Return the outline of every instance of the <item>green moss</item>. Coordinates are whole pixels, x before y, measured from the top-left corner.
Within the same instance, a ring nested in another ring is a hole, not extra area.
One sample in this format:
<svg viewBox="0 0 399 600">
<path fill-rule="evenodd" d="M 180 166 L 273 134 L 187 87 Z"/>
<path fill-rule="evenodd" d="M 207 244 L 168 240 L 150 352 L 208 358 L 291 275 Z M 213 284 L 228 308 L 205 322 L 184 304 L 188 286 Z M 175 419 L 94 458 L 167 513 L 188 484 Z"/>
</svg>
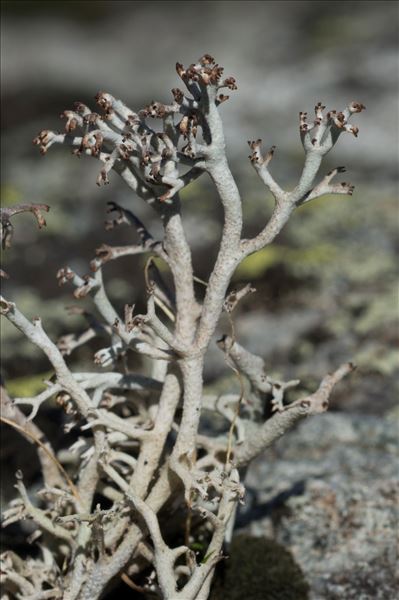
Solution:
<svg viewBox="0 0 399 600">
<path fill-rule="evenodd" d="M 370 344 L 354 356 L 355 363 L 365 372 L 373 371 L 386 376 L 394 375 L 397 370 L 397 366 L 399 363 L 399 351 L 395 348 L 392 349 L 377 343 L 375 344 Z"/>
<path fill-rule="evenodd" d="M 230 556 L 217 571 L 210 595 L 210 600 L 268 600 L 307 600 L 309 596 L 309 587 L 300 568 L 295 562 L 290 552 L 282 546 L 272 540 L 241 535 L 233 539 L 230 550 Z"/>
<path fill-rule="evenodd" d="M 165 261 L 161 258 L 152 256 L 152 260 L 153 262 L 160 273 L 165 273 L 169 271 L 169 267 Z M 144 272 L 144 268 L 147 263 L 148 259 L 148 256 L 146 256 L 141 258 L 141 266 Z"/>
<path fill-rule="evenodd" d="M 21 201 L 21 194 L 19 190 L 14 186 L 7 184 L 1 185 L 1 204 L 3 207 L 7 206 L 11 206 Z"/>
<path fill-rule="evenodd" d="M 180 196 L 183 201 L 195 201 L 196 205 L 200 204 L 202 208 L 208 209 L 208 205 L 207 198 L 208 194 L 202 181 L 200 180 L 194 180 L 185 188 L 181 191 Z"/>
<path fill-rule="evenodd" d="M 277 264 L 285 264 L 292 272 L 309 270 L 312 271 L 318 267 L 334 260 L 336 253 L 336 249 L 332 244 L 324 243 L 319 243 L 311 247 L 301 248 L 293 248 L 285 246 L 269 246 L 245 259 L 237 269 L 235 273 L 236 278 L 246 279 L 247 278 L 252 280 L 262 277 L 269 268 Z"/>
<path fill-rule="evenodd" d="M 7 390 L 12 397 L 29 397 L 34 396 L 45 390 L 46 386 L 43 381 L 50 378 L 54 372 L 46 372 L 38 375 L 21 377 L 10 380 L 7 381 Z"/>
<path fill-rule="evenodd" d="M 277 247 L 271 247 L 264 248 L 264 249 L 248 257 L 240 264 L 235 273 L 235 278 L 243 279 L 247 278 L 251 280 L 262 277 L 267 270 L 269 268 L 278 262 L 280 262 L 280 253 Z"/>
<path fill-rule="evenodd" d="M 360 334 L 367 334 L 381 327 L 382 324 L 392 324 L 393 327 L 396 322 L 398 310 L 398 293 L 396 283 L 394 284 L 383 293 L 379 290 L 375 297 L 371 299 L 365 311 L 357 321 L 355 327 L 355 331 Z"/>
</svg>

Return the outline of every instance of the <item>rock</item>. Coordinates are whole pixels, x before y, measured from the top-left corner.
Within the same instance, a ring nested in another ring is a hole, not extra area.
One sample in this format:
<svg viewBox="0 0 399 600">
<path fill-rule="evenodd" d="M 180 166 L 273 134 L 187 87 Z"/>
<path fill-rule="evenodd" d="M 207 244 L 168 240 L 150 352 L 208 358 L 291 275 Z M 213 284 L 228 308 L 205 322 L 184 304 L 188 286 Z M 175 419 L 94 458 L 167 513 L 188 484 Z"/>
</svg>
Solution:
<svg viewBox="0 0 399 600">
<path fill-rule="evenodd" d="M 303 570 L 309 582 L 312 600 L 392 598 L 396 596 L 395 579 L 397 516 L 397 505 L 399 489 L 397 467 L 394 458 L 397 451 L 397 423 L 392 420 L 360 415 L 327 414 L 304 422 L 294 431 L 280 439 L 275 448 L 255 461 L 248 473 L 247 482 L 249 489 L 248 507 L 239 515 L 237 526 L 254 535 L 271 536 L 293 553 L 295 559 Z"/>
</svg>

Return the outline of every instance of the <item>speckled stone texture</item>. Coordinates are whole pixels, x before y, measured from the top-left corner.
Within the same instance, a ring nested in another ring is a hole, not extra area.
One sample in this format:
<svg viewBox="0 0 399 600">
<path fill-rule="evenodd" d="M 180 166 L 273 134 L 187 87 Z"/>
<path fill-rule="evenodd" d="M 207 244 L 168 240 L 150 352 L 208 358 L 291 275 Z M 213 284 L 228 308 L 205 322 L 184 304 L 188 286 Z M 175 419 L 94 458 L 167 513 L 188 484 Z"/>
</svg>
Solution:
<svg viewBox="0 0 399 600">
<path fill-rule="evenodd" d="M 252 465 L 247 477 L 249 491 L 247 504 L 238 519 L 238 526 L 255 535 L 273 537 L 291 551 L 304 572 L 311 587 L 311 600 L 339 599 L 374 600 L 389 600 L 396 597 L 398 580 L 394 577 L 397 560 L 398 505 L 398 482 L 397 455 L 398 425 L 394 414 L 386 418 L 356 415 L 343 415 L 331 413 L 303 422 L 296 430 L 283 437 L 276 446 Z"/>
</svg>

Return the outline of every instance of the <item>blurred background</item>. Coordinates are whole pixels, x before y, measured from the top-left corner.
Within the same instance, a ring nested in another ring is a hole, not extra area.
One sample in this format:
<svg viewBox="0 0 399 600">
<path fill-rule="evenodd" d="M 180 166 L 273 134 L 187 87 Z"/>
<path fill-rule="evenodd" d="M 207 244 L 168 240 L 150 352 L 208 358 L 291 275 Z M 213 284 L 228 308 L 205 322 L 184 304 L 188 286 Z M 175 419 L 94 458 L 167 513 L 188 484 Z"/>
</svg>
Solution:
<svg viewBox="0 0 399 600">
<path fill-rule="evenodd" d="M 77 330 L 85 324 L 77 317 L 67 319 L 63 306 L 72 302 L 67 288 L 58 288 L 54 273 L 66 263 L 84 275 L 96 248 L 103 243 L 128 242 L 132 232 L 119 228 L 115 233 L 102 230 L 107 200 L 115 200 L 134 210 L 156 234 L 161 230 L 149 207 L 132 195 L 115 174 L 107 188 L 96 187 L 97 161 L 77 160 L 66 149 L 54 147 L 43 159 L 30 141 L 43 128 L 64 129 L 58 115 L 78 100 L 95 107 L 94 94 L 104 88 L 136 110 L 153 100 L 168 101 L 178 80 L 174 67 L 176 60 L 188 64 L 207 51 L 237 79 L 239 88 L 222 107 L 229 154 L 242 193 L 246 220 L 246 234 L 254 234 L 271 212 L 271 199 L 249 164 L 246 140 L 262 137 L 266 146 L 278 145 L 272 169 L 281 186 L 289 188 L 296 184 L 303 159 L 297 124 L 299 110 L 311 111 L 319 99 L 330 108 L 342 109 L 351 99 L 363 102 L 368 110 L 355 118 L 360 130 L 359 140 L 345 134 L 327 158 L 322 173 L 339 164 L 349 168 L 345 177 L 357 186 L 353 197 L 323 198 L 298 210 L 276 244 L 250 259 L 237 270 L 236 280 L 251 280 L 259 290 L 241 309 L 240 335 L 277 370 L 294 368 L 297 376 L 312 373 L 317 377 L 341 360 L 353 359 L 369 377 L 357 376 L 350 402 L 368 411 L 383 411 L 392 407 L 391 379 L 395 366 L 395 262 L 397 214 L 397 6 L 395 2 L 63 2 L 3 2 L 2 37 L 2 110 L 3 126 L 2 195 L 4 206 L 20 201 L 49 203 L 48 228 L 39 233 L 30 215 L 17 216 L 14 248 L 4 256 L 6 270 L 13 274 L 5 289 L 30 314 L 42 313 L 50 331 L 58 336 L 71 326 Z M 196 274 L 206 279 L 211 268 L 220 231 L 221 214 L 216 195 L 204 177 L 183 192 L 185 224 L 193 247 Z M 110 295 L 120 304 L 139 301 L 143 291 L 142 258 L 125 258 L 106 267 Z M 7 344 L 3 367 L 8 381 L 21 376 L 21 359 L 42 360 L 19 334 L 4 326 Z M 225 362 L 212 357 L 209 377 L 219 376 Z"/>
<path fill-rule="evenodd" d="M 112 200 L 132 209 L 157 236 L 161 227 L 148 206 L 133 196 L 114 173 L 110 185 L 100 189 L 94 184 L 100 164 L 84 157 L 79 161 L 64 148 L 53 147 L 46 157 L 41 157 L 32 140 L 42 128 L 64 129 L 58 115 L 79 99 L 94 108 L 97 90 L 108 91 L 137 111 L 152 100 L 169 101 L 171 88 L 180 84 L 174 69 L 177 60 L 187 65 L 208 52 L 237 80 L 238 88 L 221 107 L 231 165 L 242 194 L 246 221 L 245 235 L 256 234 L 271 212 L 272 200 L 249 164 L 247 140 L 262 137 L 265 147 L 278 146 L 271 169 L 279 184 L 288 189 L 295 185 L 302 166 L 303 152 L 298 133 L 298 111 L 312 112 L 316 101 L 339 110 L 354 99 L 366 105 L 366 112 L 355 116 L 360 138 L 344 134 L 323 164 L 321 174 L 338 165 L 347 166 L 345 178 L 356 186 L 353 197 L 324 197 L 298 210 L 274 245 L 245 261 L 235 274 L 235 283 L 251 281 L 258 290 L 240 305 L 237 316 L 237 337 L 247 348 L 264 356 L 270 374 L 301 379 L 306 389 L 313 389 L 323 375 L 347 359 L 358 363 L 358 371 L 337 390 L 332 404 L 333 420 L 328 425 L 332 449 L 350 424 L 352 455 L 345 458 L 348 465 L 367 436 L 375 452 L 365 466 L 364 485 L 388 468 L 395 439 L 398 359 L 397 233 L 398 217 L 398 4 L 390 1 L 278 1 L 105 2 L 92 0 L 75 2 L 7 1 L 2 2 L 2 205 L 26 202 L 49 203 L 48 227 L 39 232 L 30 214 L 14 217 L 15 233 L 13 245 L 3 256 L 4 269 L 12 276 L 4 285 L 6 296 L 16 301 L 29 317 L 40 314 L 53 338 L 86 328 L 82 317 L 68 315 L 63 307 L 76 303 L 67 287 L 59 288 L 55 276 L 57 269 L 67 264 L 84 275 L 97 247 L 104 243 L 121 245 L 132 241 L 128 228 L 104 232 L 106 202 Z M 183 192 L 183 218 L 192 247 L 196 274 L 205 280 L 210 274 L 220 234 L 222 216 L 216 195 L 205 176 Z M 3 322 L 3 375 L 12 396 L 36 394 L 49 370 L 48 362 L 16 331 Z M 143 258 L 131 256 L 109 264 L 104 270 L 109 294 L 118 307 L 143 301 Z M 207 384 L 226 389 L 236 385 L 214 343 L 207 362 Z M 92 355 L 102 344 L 96 343 L 70 356 L 70 363 L 92 369 Z M 255 470 L 255 486 L 260 477 L 281 478 L 279 452 L 269 458 L 275 471 L 261 474 Z M 3 450 L 13 469 L 17 464 L 11 444 Z M 290 541 L 289 532 L 276 528 L 273 534 Z M 351 465 L 355 486 L 359 485 L 358 466 Z M 221 322 L 220 333 L 228 332 L 228 324 Z M 293 436 L 293 455 L 299 457 Z M 347 484 L 342 494 L 354 492 Z M 286 485 L 295 484 L 286 473 Z"/>
</svg>

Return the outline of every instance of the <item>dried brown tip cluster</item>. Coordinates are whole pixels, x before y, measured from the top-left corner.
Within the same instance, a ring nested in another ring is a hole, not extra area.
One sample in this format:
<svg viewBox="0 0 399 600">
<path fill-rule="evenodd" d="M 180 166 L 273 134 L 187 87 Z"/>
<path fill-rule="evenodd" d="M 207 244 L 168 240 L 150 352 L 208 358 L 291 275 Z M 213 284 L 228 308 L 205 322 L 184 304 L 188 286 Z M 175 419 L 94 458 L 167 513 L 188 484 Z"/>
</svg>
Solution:
<svg viewBox="0 0 399 600">
<path fill-rule="evenodd" d="M 365 105 L 361 104 L 363 103 L 356 102 L 352 102 L 349 106 L 349 111 L 352 113 L 359 113 L 366 109 Z"/>
<path fill-rule="evenodd" d="M 185 68 L 180 62 L 176 63 L 176 70 L 179 76 L 187 86 L 192 86 L 197 83 L 199 88 L 210 85 L 215 86 L 219 89 L 227 87 L 231 90 L 236 90 L 237 88 L 235 77 L 229 77 L 221 81 L 224 69 L 216 63 L 214 58 L 208 54 L 205 54 L 199 59 L 197 63 L 192 63 L 189 67 Z M 197 92 L 193 97 L 197 97 L 199 90 L 195 90 L 195 86 L 193 90 Z M 221 95 L 224 99 L 228 98 Z M 191 87 L 189 91 L 193 91 Z"/>
<path fill-rule="evenodd" d="M 79 123 L 78 119 L 76 117 L 74 112 L 69 110 L 65 110 L 60 114 L 60 118 L 62 119 L 66 119 L 65 130 L 68 134 L 69 133 L 73 131 L 78 127 Z"/>
<path fill-rule="evenodd" d="M 352 196 L 354 191 L 355 187 L 354 185 L 346 182 L 341 182 L 341 184 L 340 184 L 344 192 L 348 195 Z"/>
<path fill-rule="evenodd" d="M 42 155 L 46 154 L 46 153 L 55 134 L 52 131 L 48 130 L 42 130 L 33 140 L 33 144 L 34 144 L 39 146 L 39 150 Z"/>
<path fill-rule="evenodd" d="M 324 129 L 334 127 L 339 130 L 351 133 L 356 137 L 357 137 L 359 131 L 358 127 L 349 124 L 348 120 L 352 113 L 358 113 L 365 109 L 365 106 L 361 103 L 357 102 L 353 102 L 343 111 L 330 110 L 324 117 L 324 111 L 326 107 L 320 102 L 318 102 L 315 107 L 315 118 L 312 124 L 308 124 L 308 112 L 299 112 L 300 130 L 301 134 L 303 135 L 313 130 L 317 133 L 319 128 Z M 318 141 L 317 134 L 312 139 L 312 144 L 315 145 Z"/>
<path fill-rule="evenodd" d="M 65 267 L 58 270 L 56 277 L 58 281 L 59 286 L 63 285 L 70 281 L 73 281 L 77 287 L 74 291 L 74 297 L 78 299 L 85 297 L 91 290 L 97 286 L 97 282 L 92 278 L 88 275 L 81 277 L 77 276 L 69 267 Z"/>
<path fill-rule="evenodd" d="M 109 173 L 113 169 L 123 173 L 135 191 L 139 189 L 149 202 L 171 203 L 177 193 L 199 175 L 200 169 L 195 169 L 196 163 L 205 157 L 207 146 L 211 144 L 207 119 L 208 107 L 212 104 L 218 106 L 230 97 L 218 91 L 224 88 L 237 89 L 234 77 L 222 78 L 223 70 L 208 53 L 195 62 L 187 68 L 177 62 L 177 71 L 188 91 L 187 95 L 177 87 L 172 90 L 173 100 L 170 104 L 153 101 L 137 113 L 107 92 L 99 91 L 95 98 L 103 114 L 98 114 L 82 103 L 75 103 L 73 110 L 66 110 L 60 115 L 65 121 L 65 133 L 42 130 L 33 141 L 44 155 L 53 144 L 62 144 L 72 147 L 73 154 L 80 156 L 84 154 L 98 158 L 103 164 L 96 180 L 98 186 L 109 184 Z M 146 119 L 161 119 L 163 132 L 154 131 Z M 179 167 L 192 167 L 193 173 L 182 173 Z M 205 146 L 196 139 L 200 128 Z"/>
<path fill-rule="evenodd" d="M 104 110 L 105 114 L 105 115 L 109 115 L 113 114 L 112 103 L 105 92 L 101 91 L 100 91 L 96 93 L 95 99 L 98 105 Z"/>
<path fill-rule="evenodd" d="M 65 267 L 58 270 L 56 276 L 58 283 L 59 287 L 65 284 L 72 279 L 73 279 L 74 275 L 72 271 L 69 267 Z"/>
<path fill-rule="evenodd" d="M 262 165 L 267 166 L 273 157 L 276 147 L 274 144 L 263 157 L 260 149 L 261 147 L 262 141 L 259 137 L 259 139 L 247 142 L 249 146 L 253 151 L 251 155 L 248 157 L 253 164 Z"/>
</svg>

